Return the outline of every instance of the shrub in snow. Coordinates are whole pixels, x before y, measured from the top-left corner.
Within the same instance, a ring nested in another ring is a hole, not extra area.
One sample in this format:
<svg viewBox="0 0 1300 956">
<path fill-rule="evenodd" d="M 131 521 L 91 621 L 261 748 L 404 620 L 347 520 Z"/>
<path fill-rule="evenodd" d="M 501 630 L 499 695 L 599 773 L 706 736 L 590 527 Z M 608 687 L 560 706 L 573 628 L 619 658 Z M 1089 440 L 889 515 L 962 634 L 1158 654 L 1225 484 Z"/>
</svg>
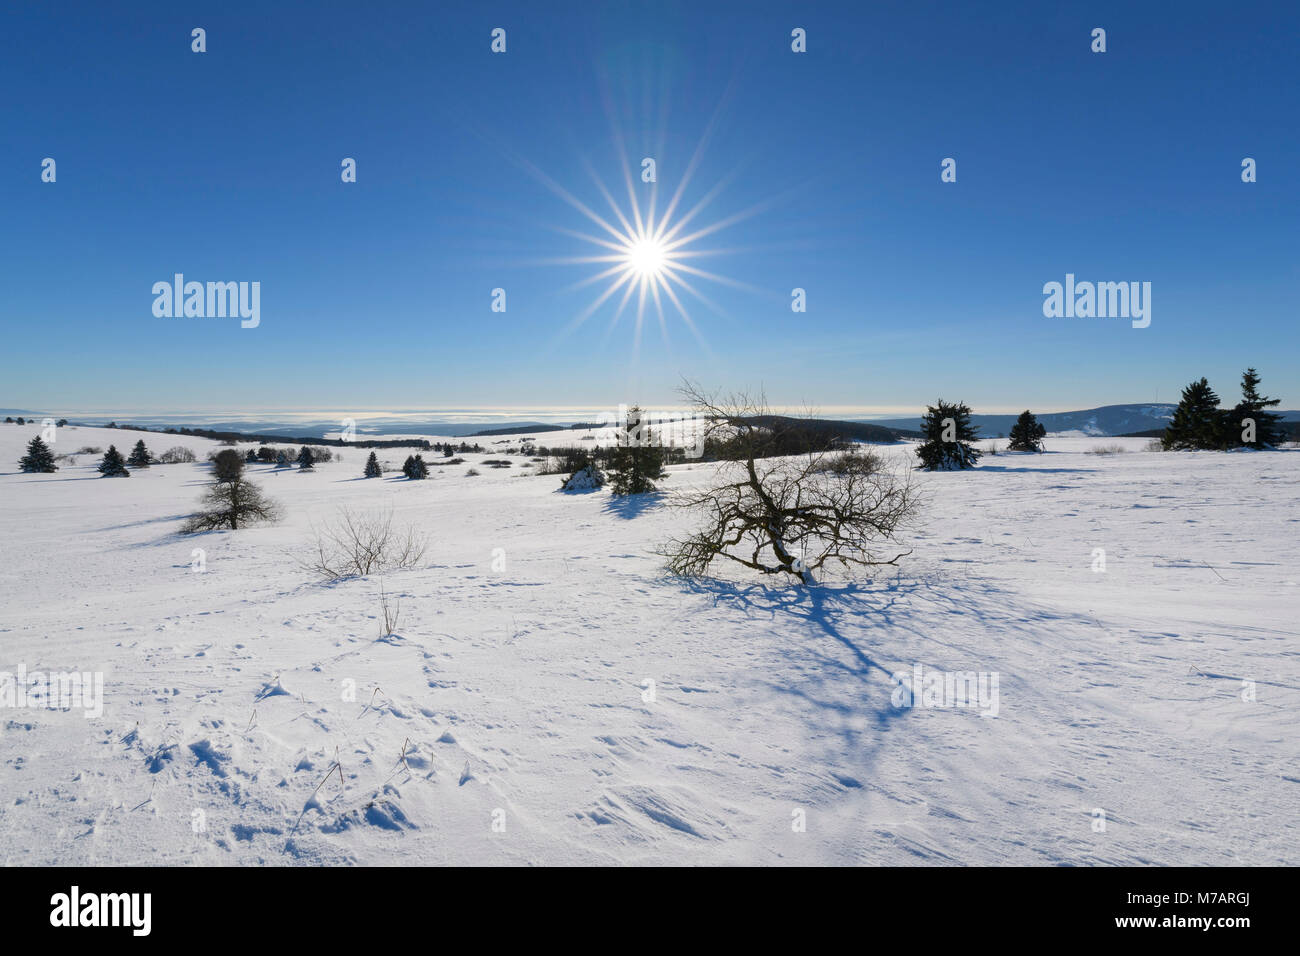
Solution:
<svg viewBox="0 0 1300 956">
<path fill-rule="evenodd" d="M 975 467 L 981 454 L 970 443 L 977 440 L 976 429 L 970 423 L 971 409 L 963 403 L 946 403 L 941 400 L 934 406 L 929 406 L 922 422 L 923 443 L 917 448 L 916 452 L 925 470 L 957 470 Z"/>
<path fill-rule="evenodd" d="M 196 455 L 191 449 L 181 446 L 176 446 L 165 451 L 158 456 L 157 461 L 162 464 L 187 463 L 191 463 L 196 461 Z"/>
<path fill-rule="evenodd" d="M 599 467 L 593 463 L 589 463 L 576 471 L 562 482 L 561 490 L 568 492 L 598 490 L 606 484 L 606 477 Z"/>
<path fill-rule="evenodd" d="M 30 440 L 27 448 L 27 452 L 18 462 L 20 468 L 23 472 L 32 473 L 51 473 L 57 470 L 53 453 L 38 434 Z"/>
<path fill-rule="evenodd" d="M 314 551 L 304 566 L 330 580 L 351 576 L 361 576 L 414 567 L 422 558 L 428 544 L 410 528 L 400 532 L 393 527 L 391 510 L 354 512 L 345 507 L 340 512 L 339 517 L 316 531 Z"/>
<path fill-rule="evenodd" d="M 129 477 L 130 474 L 121 455 L 114 446 L 110 446 L 97 469 L 103 477 Z"/>
</svg>

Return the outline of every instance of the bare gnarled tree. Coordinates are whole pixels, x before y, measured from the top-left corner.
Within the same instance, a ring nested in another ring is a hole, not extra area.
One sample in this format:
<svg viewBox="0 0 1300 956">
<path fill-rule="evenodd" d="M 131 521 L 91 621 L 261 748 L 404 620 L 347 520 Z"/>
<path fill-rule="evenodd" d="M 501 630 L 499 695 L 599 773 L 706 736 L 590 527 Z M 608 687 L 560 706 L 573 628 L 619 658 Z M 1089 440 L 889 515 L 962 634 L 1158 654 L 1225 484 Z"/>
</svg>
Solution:
<svg viewBox="0 0 1300 956">
<path fill-rule="evenodd" d="M 724 460 L 717 464 L 716 477 L 704 488 L 678 494 L 671 503 L 702 514 L 704 527 L 685 538 L 672 540 L 662 551 L 673 574 L 705 575 L 715 560 L 724 559 L 767 574 L 789 574 L 803 584 L 812 584 L 820 567 L 835 562 L 845 569 L 893 564 L 911 552 L 897 550 L 897 535 L 916 513 L 920 497 L 905 469 L 901 475 L 872 454 L 861 454 L 837 446 L 809 419 L 773 415 L 763 395 L 734 394 L 722 399 L 702 391 L 698 385 L 686 381 L 678 392 L 692 405 L 705 432 L 705 447 Z"/>
</svg>

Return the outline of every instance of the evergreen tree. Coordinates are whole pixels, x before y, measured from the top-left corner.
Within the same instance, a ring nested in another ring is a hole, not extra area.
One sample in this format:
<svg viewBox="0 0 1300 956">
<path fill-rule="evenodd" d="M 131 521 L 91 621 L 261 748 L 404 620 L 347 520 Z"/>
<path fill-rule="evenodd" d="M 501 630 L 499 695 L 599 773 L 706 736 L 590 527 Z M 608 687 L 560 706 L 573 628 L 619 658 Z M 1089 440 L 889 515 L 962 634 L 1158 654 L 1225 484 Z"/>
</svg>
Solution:
<svg viewBox="0 0 1300 956">
<path fill-rule="evenodd" d="M 377 459 L 376 453 L 372 450 L 366 463 L 363 476 L 367 478 L 382 477 L 382 469 Z"/>
<path fill-rule="evenodd" d="M 950 404 L 939 400 L 936 406 L 928 406 L 926 414 L 922 421 L 923 442 L 917 449 L 917 454 L 926 470 L 949 470 L 971 468 L 977 464 L 981 453 L 969 443 L 977 441 L 976 428 L 970 425 L 970 408 L 963 403 Z"/>
<path fill-rule="evenodd" d="M 151 456 L 142 440 L 138 440 L 130 456 L 127 460 L 127 464 L 134 468 L 147 468 L 150 464 Z"/>
<path fill-rule="evenodd" d="M 121 455 L 114 446 L 110 445 L 97 469 L 103 477 L 129 477 L 130 474 Z"/>
<path fill-rule="evenodd" d="M 611 491 L 616 495 L 627 495 L 648 493 L 656 490 L 655 481 L 668 476 L 663 467 L 664 449 L 652 445 L 650 436 L 644 432 L 641 423 L 641 410 L 637 405 L 629 408 L 625 431 L 620 435 L 610 460 L 611 472 L 610 479 Z"/>
<path fill-rule="evenodd" d="M 250 447 L 246 455 L 245 461 L 248 463 L 256 463 L 259 461 L 257 451 Z"/>
<path fill-rule="evenodd" d="M 21 425 L 26 424 L 25 419 L 21 416 L 19 416 L 16 421 L 16 424 Z"/>
<path fill-rule="evenodd" d="M 275 461 L 277 468 L 287 468 L 290 464 L 288 455 L 286 451 L 281 448 L 277 453 Z"/>
<path fill-rule="evenodd" d="M 245 461 L 241 459 L 236 450 L 227 448 L 218 452 L 212 460 L 215 481 L 219 483 L 241 480 L 244 473 Z"/>
<path fill-rule="evenodd" d="M 1242 399 L 1230 413 L 1226 428 L 1231 443 L 1258 449 L 1277 447 L 1285 440 L 1285 433 L 1280 423 L 1282 417 L 1266 410 L 1280 404 L 1281 399 L 1269 399 L 1259 394 L 1260 377 L 1254 368 L 1248 368 L 1242 375 Z"/>
<path fill-rule="evenodd" d="M 310 448 L 306 446 L 302 446 L 296 460 L 301 470 L 312 470 L 314 466 L 314 456 Z"/>
<path fill-rule="evenodd" d="M 1183 389 L 1180 402 L 1160 441 L 1166 450 L 1211 449 L 1226 447 L 1225 418 L 1218 409 L 1219 398 L 1203 376 L 1199 381 L 1193 382 Z"/>
<path fill-rule="evenodd" d="M 428 474 L 428 466 L 421 455 L 409 456 L 404 464 L 402 471 L 408 479 L 415 480 L 425 479 Z"/>
<path fill-rule="evenodd" d="M 1010 432 L 1008 450 L 1042 452 L 1042 440 L 1046 434 L 1045 428 L 1030 411 L 1026 410 L 1020 416 Z"/>
<path fill-rule="evenodd" d="M 443 453 L 444 457 L 449 458 L 453 456 L 454 452 L 453 448 L 451 443 L 446 443 L 443 448 Z"/>
<path fill-rule="evenodd" d="M 15 423 L 15 419 L 11 416 L 7 416 L 5 419 L 5 423 Z"/>
<path fill-rule="evenodd" d="M 57 470 L 53 453 L 38 434 L 32 438 L 28 445 L 26 455 L 21 458 L 18 463 L 21 470 L 28 473 L 51 473 Z"/>
</svg>

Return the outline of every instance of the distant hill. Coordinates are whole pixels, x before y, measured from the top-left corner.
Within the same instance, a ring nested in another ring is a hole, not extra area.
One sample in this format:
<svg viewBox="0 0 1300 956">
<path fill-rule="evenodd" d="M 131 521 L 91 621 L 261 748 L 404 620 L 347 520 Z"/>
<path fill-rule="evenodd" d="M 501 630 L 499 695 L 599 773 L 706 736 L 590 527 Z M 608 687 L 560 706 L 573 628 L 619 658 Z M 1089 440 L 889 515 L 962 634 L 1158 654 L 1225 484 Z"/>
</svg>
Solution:
<svg viewBox="0 0 1300 956">
<path fill-rule="evenodd" d="M 1050 432 L 1078 431 L 1086 435 L 1105 436 L 1129 435 L 1165 429 L 1176 405 L 1169 403 L 1148 403 L 1144 404 L 1115 405 L 1077 411 L 1037 414 L 1038 421 Z M 971 423 L 978 427 L 980 438 L 992 438 L 1008 434 L 1018 415 L 971 414 Z M 916 418 L 873 421 L 869 423 L 892 429 L 914 433 L 919 429 L 921 417 L 919 410 Z M 1300 411 L 1279 412 L 1285 420 L 1300 420 Z"/>
</svg>

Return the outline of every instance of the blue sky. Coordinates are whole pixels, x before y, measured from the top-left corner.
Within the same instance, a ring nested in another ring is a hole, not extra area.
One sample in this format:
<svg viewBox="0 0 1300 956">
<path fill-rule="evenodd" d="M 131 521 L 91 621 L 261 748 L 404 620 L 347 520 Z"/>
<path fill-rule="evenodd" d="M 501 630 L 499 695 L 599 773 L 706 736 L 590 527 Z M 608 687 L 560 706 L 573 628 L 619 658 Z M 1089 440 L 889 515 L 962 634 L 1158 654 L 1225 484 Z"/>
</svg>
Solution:
<svg viewBox="0 0 1300 956">
<path fill-rule="evenodd" d="M 666 405 L 682 375 L 722 388 L 763 387 L 775 403 L 810 403 L 830 413 L 910 414 L 939 397 L 967 400 L 976 411 L 1055 410 L 1175 398 L 1182 385 L 1205 374 L 1228 402 L 1246 365 L 1259 368 L 1267 392 L 1300 407 L 1300 334 L 1297 330 L 1300 16 L 1294 4 L 996 3 L 551 3 L 289 4 L 8 4 L 2 14 L 0 76 L 7 103 L 0 129 L 2 406 L 69 412 L 107 408 L 254 410 Z M 607 283 L 573 287 L 607 265 L 556 261 L 606 252 L 571 235 L 601 230 L 547 185 L 548 180 L 614 223 L 588 166 L 628 211 L 625 169 L 644 208 L 652 188 L 638 180 L 642 156 L 657 159 L 659 210 L 681 183 L 702 140 L 699 162 L 683 189 L 679 215 L 723 184 L 682 233 L 731 221 L 688 247 L 720 253 L 690 262 L 730 281 L 686 277 L 713 307 L 680 292 L 699 338 L 666 301 L 663 333 L 652 303 L 637 336 L 635 299 L 614 326 L 617 293 L 576 330 L 569 328 Z M 1151 327 L 1134 330 L 1126 319 L 1044 318 L 1042 286 L 1069 273 L 1081 280 L 1151 282 Z M 262 321 L 154 317 L 152 286 L 179 271 L 193 281 L 260 281 Z M 357 159 L 358 182 L 340 182 L 342 157 Z M 940 183 L 942 158 L 957 159 L 957 183 Z M 1257 159 L 1258 183 L 1241 182 L 1242 157 Z M 1092 28 L 1107 29 L 1107 53 L 1090 52 Z M 191 53 L 191 28 L 207 30 L 207 53 Z M 57 160 L 57 183 L 40 182 L 42 158 Z M 790 51 L 792 28 L 807 30 L 807 53 Z M 489 51 L 494 27 L 506 29 L 507 53 Z M 792 288 L 806 289 L 807 312 L 790 311 Z M 491 311 L 493 288 L 506 289 L 506 312 Z"/>
</svg>

